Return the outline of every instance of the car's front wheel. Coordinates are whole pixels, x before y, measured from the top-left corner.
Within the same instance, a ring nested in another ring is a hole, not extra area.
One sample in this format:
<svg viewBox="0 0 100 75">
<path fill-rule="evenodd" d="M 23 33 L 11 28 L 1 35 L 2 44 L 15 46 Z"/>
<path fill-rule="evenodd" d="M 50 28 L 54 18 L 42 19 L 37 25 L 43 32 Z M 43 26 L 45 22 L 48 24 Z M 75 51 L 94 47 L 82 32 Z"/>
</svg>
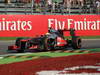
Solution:
<svg viewBox="0 0 100 75">
<path fill-rule="evenodd" d="M 54 49 L 54 43 L 55 45 L 54 40 L 55 39 L 50 39 L 46 38 L 44 44 L 45 42 L 44 46 L 45 50 L 49 50 L 47 51 L 52 50 Z"/>
</svg>

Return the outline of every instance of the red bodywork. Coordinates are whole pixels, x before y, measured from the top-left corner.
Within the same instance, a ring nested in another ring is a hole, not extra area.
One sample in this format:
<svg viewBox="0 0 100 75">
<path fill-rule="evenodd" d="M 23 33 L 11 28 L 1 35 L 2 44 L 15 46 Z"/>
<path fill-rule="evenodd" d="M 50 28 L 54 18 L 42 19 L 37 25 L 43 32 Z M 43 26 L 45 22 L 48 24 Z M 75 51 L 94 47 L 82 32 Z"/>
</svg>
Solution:
<svg viewBox="0 0 100 75">
<path fill-rule="evenodd" d="M 8 46 L 8 50 L 16 50 L 20 49 L 20 47 L 15 45 L 11 45 L 13 46 Z M 27 49 L 37 49 L 38 47 L 38 45 L 32 45 L 32 46 Z M 27 42 L 32 39 L 26 39 L 28 40 L 24 39 L 19 41 L 23 42 Z"/>
<path fill-rule="evenodd" d="M 15 45 L 11 45 L 13 46 L 8 46 L 8 50 L 15 50 L 19 49 L 19 47 Z"/>
<path fill-rule="evenodd" d="M 59 47 L 67 45 L 67 41 L 60 37 L 57 37 L 57 46 L 61 46 Z"/>
<path fill-rule="evenodd" d="M 68 44 L 67 41 L 60 37 L 57 37 L 56 41 L 57 40 L 56 46 L 58 47 L 62 47 Z M 13 46 L 8 46 L 8 50 L 16 50 L 20 49 L 20 47 L 15 45 L 11 45 Z M 39 47 L 39 45 L 32 45 L 32 46 L 27 49 L 33 50 L 31 49 L 38 49 Z M 29 40 L 21 40 L 21 42 L 27 42 Z"/>
<path fill-rule="evenodd" d="M 58 30 L 59 34 L 57 32 L 54 34 L 58 36 L 52 38 L 51 36 L 50 38 L 50 34 L 46 35 L 39 36 L 37 37 L 24 39 L 26 38 L 23 39 L 20 39 L 20 41 L 16 43 L 20 44 L 18 46 L 15 42 L 15 45 L 11 46 L 8 46 L 8 50 L 20 50 L 31 49 L 29 50 L 36 49 L 49 50 L 53 48 L 55 49 L 58 48 L 64 48 L 69 47 L 67 46 L 74 48 L 72 49 L 77 49 L 81 48 L 81 44 L 79 43 L 81 43 L 81 39 L 77 36 L 76 35 L 74 31 L 76 30 L 73 29 L 69 29 L 71 30 L 60 30 L 59 31 Z M 70 39 L 65 40 L 63 32 L 65 31 L 70 31 L 70 34 L 72 37 L 71 41 Z M 54 36 L 53 32 L 52 34 L 51 32 L 52 36 Z"/>
<path fill-rule="evenodd" d="M 14 45 L 10 46 L 8 46 L 8 50 L 18 50 L 20 48 L 18 46 Z M 37 49 L 38 47 L 38 45 L 33 45 L 27 49 L 31 49 L 29 50 L 33 49 Z"/>
</svg>

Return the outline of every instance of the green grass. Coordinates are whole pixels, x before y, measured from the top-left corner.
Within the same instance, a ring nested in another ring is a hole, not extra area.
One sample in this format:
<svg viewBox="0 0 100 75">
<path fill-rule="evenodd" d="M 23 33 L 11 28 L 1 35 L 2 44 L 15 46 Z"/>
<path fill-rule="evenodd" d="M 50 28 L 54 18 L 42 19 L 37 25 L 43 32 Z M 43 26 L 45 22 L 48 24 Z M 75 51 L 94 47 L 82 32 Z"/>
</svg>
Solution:
<svg viewBox="0 0 100 75">
<path fill-rule="evenodd" d="M 100 36 L 80 36 L 81 39 L 100 39 Z M 71 37 L 72 36 L 67 36 L 64 38 L 66 38 L 70 39 Z"/>
<path fill-rule="evenodd" d="M 89 49 L 90 51 L 95 52 L 100 52 L 100 48 L 97 48 L 93 49 Z"/>
<path fill-rule="evenodd" d="M 100 39 L 100 36 L 79 36 L 83 39 Z M 14 40 L 19 37 L 0 37 L 0 40 Z M 68 39 L 72 37 L 68 36 L 64 37 L 67 38 L 68 38 Z"/>
<path fill-rule="evenodd" d="M 51 57 L 55 57 L 66 56 L 73 55 L 84 54 L 82 53 L 56 53 L 58 52 L 55 53 L 51 52 L 53 53 L 49 52 L 41 52 L 39 53 L 34 53 L 26 55 L 27 56 L 33 56 L 40 57 L 38 56 Z M 0 59 L 0 64 L 7 64 L 17 62 L 29 60 L 32 60 L 32 58 L 3 58 L 5 59 Z"/>
<path fill-rule="evenodd" d="M 68 53 L 60 52 L 62 53 L 56 52 L 40 52 L 38 53 L 34 53 L 24 55 L 27 56 L 42 57 L 55 57 L 68 56 L 73 55 L 86 54 L 85 52 L 83 53 Z M 5 59 L 0 59 L 0 64 L 7 64 L 11 63 L 24 61 L 28 60 L 32 60 L 32 58 L 3 58 Z M 89 50 L 93 52 L 100 52 L 100 48 L 96 48 L 94 49 L 87 49 L 85 50 Z M 15 55 L 18 56 L 22 56 L 20 55 Z M 14 55 L 13 53 L 12 56 Z"/>
<path fill-rule="evenodd" d="M 14 40 L 19 37 L 0 37 L 0 40 Z"/>
<path fill-rule="evenodd" d="M 49 52 L 44 52 L 40 53 L 34 53 L 29 55 L 33 56 L 31 55 L 36 56 L 42 56 L 55 57 L 66 56 L 79 54 L 84 54 L 82 53 L 61 53 L 55 52 L 57 53 Z"/>
<path fill-rule="evenodd" d="M 0 37 L 0 40 L 14 40 L 18 37 Z"/>
<path fill-rule="evenodd" d="M 6 57 L 5 59 L 1 59 L 0 62 L 0 64 L 6 64 L 14 62 L 19 62 L 23 61 L 30 60 L 30 58 L 27 59 L 23 58 L 25 59 L 19 58 L 9 58 L 7 59 Z"/>
<path fill-rule="evenodd" d="M 81 36 L 82 39 L 100 39 L 100 36 Z"/>
</svg>

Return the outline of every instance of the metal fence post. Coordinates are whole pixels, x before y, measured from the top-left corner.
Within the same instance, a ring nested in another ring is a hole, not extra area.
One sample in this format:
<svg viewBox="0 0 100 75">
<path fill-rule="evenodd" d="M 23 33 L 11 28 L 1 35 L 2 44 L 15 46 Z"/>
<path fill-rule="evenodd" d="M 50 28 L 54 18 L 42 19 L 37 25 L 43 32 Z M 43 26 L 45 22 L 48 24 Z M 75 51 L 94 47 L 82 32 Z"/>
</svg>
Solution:
<svg viewBox="0 0 100 75">
<path fill-rule="evenodd" d="M 33 12 L 34 0 L 32 0 L 31 3 L 31 15 Z"/>
</svg>

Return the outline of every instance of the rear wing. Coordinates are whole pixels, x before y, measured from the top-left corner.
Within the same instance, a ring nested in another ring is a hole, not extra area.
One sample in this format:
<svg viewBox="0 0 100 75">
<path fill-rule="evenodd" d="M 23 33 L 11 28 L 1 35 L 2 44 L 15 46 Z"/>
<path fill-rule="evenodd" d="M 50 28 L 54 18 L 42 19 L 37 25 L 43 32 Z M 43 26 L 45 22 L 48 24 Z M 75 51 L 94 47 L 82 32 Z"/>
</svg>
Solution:
<svg viewBox="0 0 100 75">
<path fill-rule="evenodd" d="M 70 32 L 70 36 L 75 37 L 76 37 L 75 31 L 76 30 L 72 28 L 70 29 L 62 29 L 64 30 L 60 29 L 56 30 L 52 28 L 48 28 L 48 33 L 52 33 L 51 32 L 59 34 L 62 36 L 64 36 L 64 32 L 69 31 Z"/>
<path fill-rule="evenodd" d="M 63 29 L 65 30 L 58 29 L 58 30 L 62 35 L 63 33 L 64 32 L 69 31 L 71 36 L 73 37 L 76 36 L 75 31 L 75 29 L 71 28 L 72 29 L 67 30 L 69 29 Z"/>
</svg>

